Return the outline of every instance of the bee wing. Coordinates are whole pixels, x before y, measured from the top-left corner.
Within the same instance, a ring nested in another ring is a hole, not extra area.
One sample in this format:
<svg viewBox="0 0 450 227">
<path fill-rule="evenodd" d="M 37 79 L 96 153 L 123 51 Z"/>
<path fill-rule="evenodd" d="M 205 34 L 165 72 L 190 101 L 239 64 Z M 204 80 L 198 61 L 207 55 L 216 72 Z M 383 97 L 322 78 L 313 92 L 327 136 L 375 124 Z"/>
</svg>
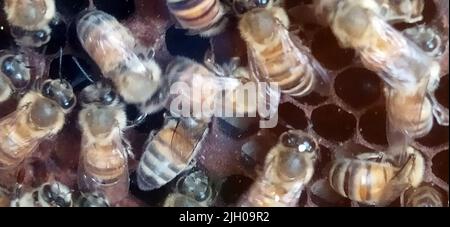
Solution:
<svg viewBox="0 0 450 227">
<path fill-rule="evenodd" d="M 6 150 L 10 150 L 15 152 L 19 152 L 25 154 L 24 158 L 28 157 L 31 154 L 38 148 L 38 145 L 46 138 L 41 138 L 31 137 L 25 138 L 21 137 L 15 139 L 16 135 L 20 135 L 19 130 L 17 122 L 23 117 L 22 114 L 27 114 L 28 112 L 29 105 L 26 105 L 21 108 L 15 111 L 0 119 L 0 138 L 1 146 L 6 148 Z"/>
<path fill-rule="evenodd" d="M 131 72 L 142 73 L 146 71 L 145 67 L 142 63 L 137 55 L 135 54 L 134 49 L 138 44 L 130 31 L 109 15 L 105 15 L 95 15 L 95 23 L 103 25 L 101 28 L 96 28 L 91 25 L 84 24 L 80 22 L 77 27 L 79 38 L 85 50 L 89 50 L 88 52 L 99 66 L 103 74 L 107 74 L 113 72 L 117 66 L 123 67 L 126 66 Z M 81 34 L 86 33 L 84 38 Z"/>
<path fill-rule="evenodd" d="M 112 138 L 111 145 L 107 148 L 112 149 L 112 155 L 117 155 L 124 160 L 124 166 L 122 166 L 123 170 L 122 174 L 111 182 L 102 182 L 97 179 L 91 174 L 86 170 L 87 158 L 87 152 L 105 152 L 103 147 L 99 144 L 93 143 L 88 144 L 83 137 L 82 143 L 79 162 L 78 169 L 78 186 L 81 191 L 88 192 L 100 192 L 106 195 L 110 201 L 110 202 L 114 202 L 120 200 L 125 197 L 128 193 L 129 183 L 129 174 L 127 157 L 128 157 L 126 149 L 123 144 L 122 137 L 118 134 Z"/>
<path fill-rule="evenodd" d="M 267 118 L 276 114 L 281 98 L 281 91 L 279 87 L 278 87 L 276 83 L 270 83 L 270 81 L 266 81 L 269 76 L 267 71 L 262 63 L 258 61 L 252 48 L 247 48 L 248 60 L 250 72 L 250 76 L 253 81 L 257 83 L 258 95 L 258 104 L 261 103 L 265 108 L 270 111 L 265 114 L 260 108 L 258 112 L 261 118 Z"/>
<path fill-rule="evenodd" d="M 387 206 L 398 198 L 399 198 L 403 191 L 407 189 L 410 186 L 406 183 L 396 180 L 394 177 L 387 185 L 384 190 L 382 198 L 380 198 L 380 201 L 375 205 L 380 206 Z"/>
<path fill-rule="evenodd" d="M 398 31 L 380 18 L 372 14 L 370 27 L 374 37 L 370 42 L 372 45 L 360 48 L 361 59 L 367 68 L 375 72 L 392 88 L 413 90 L 424 77 L 428 77 L 430 73 L 430 67 L 433 63 L 433 59 L 430 57 L 414 43 L 408 39 Z"/>
<path fill-rule="evenodd" d="M 312 54 L 309 48 L 304 45 L 299 37 L 293 33 L 289 33 L 290 40 L 293 44 L 286 43 L 287 47 L 291 48 L 292 45 L 295 50 L 295 46 L 299 51 L 294 51 L 298 54 L 298 59 L 303 59 L 302 54 L 306 59 L 304 64 L 308 64 L 312 67 L 314 71 L 314 75 L 319 81 L 315 85 L 315 91 L 324 96 L 329 95 L 331 82 L 331 78 L 329 73 L 323 67 Z M 289 42 L 289 40 L 283 38 L 284 42 Z"/>
</svg>

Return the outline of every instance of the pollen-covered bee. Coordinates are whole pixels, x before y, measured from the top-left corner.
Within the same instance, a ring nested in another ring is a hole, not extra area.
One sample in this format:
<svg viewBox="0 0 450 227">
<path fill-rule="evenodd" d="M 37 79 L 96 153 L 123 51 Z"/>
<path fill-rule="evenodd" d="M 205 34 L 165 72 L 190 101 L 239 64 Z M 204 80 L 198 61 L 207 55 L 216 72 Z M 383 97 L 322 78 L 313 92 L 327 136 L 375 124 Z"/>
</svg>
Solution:
<svg viewBox="0 0 450 227">
<path fill-rule="evenodd" d="M 54 0 L 5 0 L 4 10 L 6 13 L 8 22 L 11 26 L 11 33 L 16 42 L 19 46 L 35 47 L 39 47 L 49 42 L 50 41 L 51 29 L 49 25 L 51 21 L 55 18 L 56 13 L 55 2 Z"/>
<path fill-rule="evenodd" d="M 171 13 L 175 18 L 181 28 L 189 29 L 191 34 L 198 34 L 204 37 L 211 37 L 216 35 L 222 32 L 226 27 L 228 23 L 228 19 L 225 15 L 227 12 L 227 10 L 223 3 L 219 0 L 166 0 L 168 8 Z"/>
<path fill-rule="evenodd" d="M 206 207 L 211 205 L 214 199 L 215 193 L 212 184 L 211 180 L 206 176 L 204 172 L 199 170 L 190 173 L 185 176 L 181 177 L 177 182 L 176 187 L 176 192 L 169 195 L 166 199 L 164 203 L 164 207 Z"/>
<path fill-rule="evenodd" d="M 127 145 L 129 144 L 123 135 L 123 130 L 125 129 L 127 121 L 124 105 L 119 102 L 119 97 L 115 93 L 111 86 L 105 82 L 99 82 L 88 86 L 80 93 L 80 100 L 83 107 L 79 114 L 79 123 L 82 133 L 82 138 L 80 160 L 78 170 L 78 180 L 79 188 L 84 192 L 103 192 L 111 202 L 119 201 L 128 194 L 129 182 Z M 114 192 L 114 196 L 109 194 Z"/>
<path fill-rule="evenodd" d="M 42 141 L 58 134 L 63 127 L 67 114 L 72 110 L 76 103 L 76 99 L 72 87 L 66 80 L 60 79 L 48 80 L 44 82 L 40 91 L 33 90 L 26 93 L 20 101 L 16 110 L 0 120 L 0 169 L 9 168 L 13 168 L 20 164 L 23 160 L 35 150 Z"/>
<path fill-rule="evenodd" d="M 90 193 L 82 193 L 75 203 L 75 206 L 78 207 L 110 207 L 109 202 L 106 197 L 102 194 L 97 192 L 94 192 Z"/>
<path fill-rule="evenodd" d="M 399 132 L 410 138 L 420 137 L 425 134 L 427 130 L 431 129 L 433 114 L 440 125 L 448 125 L 448 111 L 435 100 L 434 92 L 439 83 L 440 66 L 436 60 L 429 56 L 414 43 L 392 27 L 374 10 L 362 3 L 367 1 L 355 1 L 351 0 L 333 1 L 322 0 L 318 1 L 319 11 L 325 12 L 325 16 L 330 26 L 342 47 L 353 48 L 358 52 L 365 67 L 379 74 L 387 85 L 386 93 L 389 124 L 388 129 L 389 139 Z M 421 127 L 416 127 L 419 121 Z"/>
<path fill-rule="evenodd" d="M 30 192 L 25 193 L 17 195 L 18 197 L 11 201 L 11 207 L 70 207 L 73 205 L 72 196 L 72 191 L 65 185 L 59 182 L 55 181 L 46 183 L 45 183 L 38 188 Z"/>
<path fill-rule="evenodd" d="M 242 206 L 271 207 L 277 207 L 296 206 L 303 190 L 313 176 L 315 163 L 317 156 L 318 143 L 312 137 L 301 131 L 297 130 L 291 130 L 281 135 L 278 142 L 269 152 L 266 157 L 264 170 L 247 192 L 241 199 L 238 205 Z"/>
<path fill-rule="evenodd" d="M 288 31 L 289 21 L 287 14 L 282 7 L 273 7 L 271 8 L 256 8 L 242 15 L 239 22 L 239 29 L 242 37 L 247 44 L 249 64 L 252 73 L 258 81 L 267 82 L 273 82 L 277 83 L 283 93 L 296 97 L 304 96 L 315 90 L 324 95 L 328 94 L 329 83 L 329 79 L 326 72 L 315 59 L 307 48 L 302 44 L 300 39 Z"/>
<path fill-rule="evenodd" d="M 10 98 L 13 93 L 19 90 L 23 90 L 25 88 L 29 85 L 31 79 L 30 75 L 30 71 L 27 67 L 23 56 L 19 54 L 17 55 L 2 50 L 0 53 L 0 63 L 1 67 L 0 76 L 0 104 Z"/>
<path fill-rule="evenodd" d="M 409 155 L 407 161 L 400 166 L 389 160 L 381 153 L 365 153 L 358 155 L 356 159 L 344 158 L 338 159 L 332 163 L 329 173 L 329 182 L 331 187 L 342 196 L 358 202 L 370 205 L 383 206 L 387 205 L 397 199 L 404 190 L 410 187 L 417 187 L 423 180 L 425 168 L 424 158 L 418 151 L 411 147 L 408 147 L 406 153 Z"/>
<path fill-rule="evenodd" d="M 412 188 L 408 190 L 403 194 L 402 199 L 402 206 L 409 207 L 442 207 L 444 206 L 442 194 L 432 186 L 428 185 L 423 185 L 417 188 Z"/>
<path fill-rule="evenodd" d="M 176 119 L 167 117 L 164 127 L 153 136 L 151 135 L 148 140 L 137 170 L 137 180 L 138 186 L 141 190 L 148 191 L 159 188 L 173 179 L 182 172 L 189 169 L 193 166 L 194 158 L 202 146 L 204 139 L 208 132 L 208 122 L 197 120 L 193 118 L 184 118 Z"/>
<path fill-rule="evenodd" d="M 162 108 L 164 104 L 165 93 L 160 91 L 163 87 L 162 82 L 161 69 L 153 59 L 152 51 L 146 52 L 126 27 L 121 24 L 112 16 L 104 12 L 97 10 L 93 10 L 84 14 L 77 22 L 77 32 L 79 40 L 83 47 L 86 51 L 99 67 L 106 78 L 112 80 L 118 92 L 124 99 L 128 103 L 140 105 L 142 111 L 148 113 L 152 113 Z"/>
</svg>

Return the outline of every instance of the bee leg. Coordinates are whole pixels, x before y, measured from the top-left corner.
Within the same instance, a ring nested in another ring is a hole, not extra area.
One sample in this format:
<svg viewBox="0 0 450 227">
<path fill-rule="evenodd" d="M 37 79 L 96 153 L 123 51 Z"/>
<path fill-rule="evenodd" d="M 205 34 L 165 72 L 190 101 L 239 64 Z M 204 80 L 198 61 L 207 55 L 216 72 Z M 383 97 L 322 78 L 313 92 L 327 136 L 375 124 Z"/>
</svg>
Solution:
<svg viewBox="0 0 450 227">
<path fill-rule="evenodd" d="M 440 125 L 448 126 L 449 124 L 449 110 L 444 107 L 439 103 L 434 95 L 429 94 L 426 96 L 428 96 L 433 107 L 433 114 L 437 121 Z"/>
<path fill-rule="evenodd" d="M 372 153 L 363 153 L 356 156 L 357 159 L 364 160 L 377 160 L 377 162 L 381 162 L 385 160 L 386 159 L 386 155 L 382 152 L 376 152 Z"/>
<path fill-rule="evenodd" d="M 132 150 L 132 148 L 131 144 L 128 139 L 125 138 L 121 132 L 121 137 L 123 145 L 125 146 L 125 150 L 129 158 L 130 157 L 131 159 L 135 159 L 135 156 Z"/>
</svg>

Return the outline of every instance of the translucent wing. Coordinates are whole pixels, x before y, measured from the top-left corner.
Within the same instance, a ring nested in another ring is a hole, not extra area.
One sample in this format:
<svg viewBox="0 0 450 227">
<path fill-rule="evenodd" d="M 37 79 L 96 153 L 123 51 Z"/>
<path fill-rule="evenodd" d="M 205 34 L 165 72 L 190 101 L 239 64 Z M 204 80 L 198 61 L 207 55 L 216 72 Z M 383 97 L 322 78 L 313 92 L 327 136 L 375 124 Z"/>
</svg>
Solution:
<svg viewBox="0 0 450 227">
<path fill-rule="evenodd" d="M 4 166 L 5 168 L 17 166 L 21 162 L 36 150 L 38 147 L 38 145 L 46 138 L 26 136 L 22 133 L 25 127 L 29 127 L 25 124 L 23 119 L 26 118 L 29 112 L 29 105 L 25 105 L 25 106 L 4 117 L 0 121 L 0 167 Z"/>
<path fill-rule="evenodd" d="M 309 48 L 308 48 L 302 44 L 302 42 L 299 37 L 291 33 L 290 34 L 290 39 L 295 46 L 299 50 L 297 54 L 300 58 L 300 55 L 304 55 L 307 59 L 307 64 L 309 64 L 313 69 L 314 75 L 316 79 L 318 79 L 319 80 L 315 83 L 315 87 L 314 90 L 318 92 L 320 94 L 324 96 L 328 96 L 330 91 L 331 79 L 330 75 L 315 58 L 312 54 Z"/>
<path fill-rule="evenodd" d="M 258 112 L 261 118 L 268 118 L 276 114 L 281 98 L 281 91 L 279 87 L 278 87 L 276 83 L 267 83 L 268 73 L 261 69 L 258 65 L 255 55 L 254 50 L 248 47 L 247 51 L 251 78 L 257 83 L 258 93 L 258 104 L 265 108 L 268 112 L 263 111 L 260 107 Z"/>
<path fill-rule="evenodd" d="M 208 132 L 208 124 L 205 122 L 195 120 L 191 118 L 182 118 L 177 120 L 176 124 L 171 126 L 171 136 L 169 142 L 171 149 L 172 160 L 177 160 L 177 162 L 181 162 L 185 167 L 184 171 L 189 167 L 201 148 L 201 147 Z"/>
<path fill-rule="evenodd" d="M 128 195 L 129 182 L 128 159 L 127 153 L 121 137 L 118 133 L 113 139 L 110 144 L 101 144 L 95 143 L 87 144 L 84 138 L 82 142 L 82 147 L 78 169 L 78 184 L 80 189 L 85 192 L 101 192 L 107 197 L 109 201 L 113 203 L 119 201 Z"/>
<path fill-rule="evenodd" d="M 378 73 L 387 84 L 392 88 L 410 91 L 415 89 L 422 80 L 436 77 L 436 69 L 429 66 L 433 65 L 433 60 L 415 44 L 407 39 L 398 31 L 377 16 L 371 14 L 371 23 L 368 28 L 372 38 L 364 45 L 360 45 L 358 48 L 360 52 L 361 58 L 365 66 L 371 70 Z"/>
<path fill-rule="evenodd" d="M 100 68 L 104 74 L 111 72 L 115 67 L 123 63 L 124 61 L 129 63 L 138 61 L 138 58 L 132 51 L 136 43 L 134 38 L 128 29 L 123 26 L 112 16 L 103 12 L 95 10 L 90 12 L 85 15 L 78 21 L 77 28 L 78 37 L 83 47 Z M 138 67 L 132 70 L 145 71 L 144 66 L 138 64 Z"/>
</svg>

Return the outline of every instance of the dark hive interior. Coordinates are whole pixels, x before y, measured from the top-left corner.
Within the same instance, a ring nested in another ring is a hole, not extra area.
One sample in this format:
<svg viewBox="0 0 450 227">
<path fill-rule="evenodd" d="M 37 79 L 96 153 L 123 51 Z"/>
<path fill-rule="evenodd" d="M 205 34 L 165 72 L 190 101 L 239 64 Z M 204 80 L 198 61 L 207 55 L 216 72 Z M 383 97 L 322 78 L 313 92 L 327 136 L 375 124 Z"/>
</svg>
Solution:
<svg viewBox="0 0 450 227">
<path fill-rule="evenodd" d="M 235 132 L 228 128 L 227 123 L 214 118 L 209 133 L 197 159 L 197 168 L 205 169 L 210 176 L 221 183 L 215 206 L 231 206 L 255 179 L 257 169 L 261 167 L 267 147 L 274 145 L 276 137 L 288 129 L 302 129 L 314 136 L 320 143 L 320 158 L 313 178 L 300 199 L 299 206 L 360 206 L 340 196 L 330 196 L 333 192 L 326 187 L 326 173 L 327 163 L 346 152 L 377 151 L 386 149 L 386 111 L 382 89 L 382 82 L 376 74 L 364 68 L 357 58 L 353 50 L 340 48 L 331 30 L 311 23 L 306 19 L 292 16 L 292 23 L 302 25 L 300 36 L 320 63 L 327 68 L 332 76 L 332 93 L 330 97 L 323 97 L 314 93 L 302 98 L 282 97 L 282 102 L 279 107 L 279 123 L 275 128 L 267 129 L 261 140 L 261 149 L 247 153 L 244 144 L 251 140 L 257 140 L 256 129 L 245 133 Z M 209 45 L 209 40 L 196 36 L 187 36 L 186 31 L 175 28 L 163 0 L 93 0 L 97 8 L 113 15 L 131 30 L 134 35 L 147 45 L 153 45 L 156 50 L 156 59 L 163 69 L 171 59 L 171 55 L 181 55 L 201 61 Z M 52 39 L 47 47 L 38 49 L 39 53 L 29 53 L 34 75 L 40 73 L 51 78 L 58 77 L 59 51 L 63 47 L 62 73 L 74 86 L 77 93 L 89 83 L 72 60 L 72 56 L 76 57 L 87 72 L 94 77 L 100 77 L 100 70 L 81 47 L 76 35 L 74 21 L 77 15 L 90 4 L 88 0 L 56 0 L 57 11 L 62 15 L 62 22 L 53 25 Z M 38 151 L 23 167 L 25 171 L 24 182 L 31 186 L 36 186 L 51 178 L 55 178 L 72 188 L 77 189 L 76 177 L 81 137 L 76 118 L 80 107 L 78 106 L 70 115 L 63 130 L 57 137 L 41 144 Z M 130 195 L 116 206 L 160 206 L 166 195 L 172 191 L 176 180 L 159 189 L 148 192 L 140 191 L 136 184 L 135 167 L 142 153 L 144 143 L 150 131 L 161 128 L 163 119 L 163 111 L 148 117 L 142 125 L 127 131 L 127 137 L 131 140 L 137 160 L 130 160 Z M 426 173 L 425 182 L 433 184 L 447 193 L 446 197 L 448 202 L 449 145 L 448 136 L 448 127 L 440 126 L 435 122 L 433 128 L 429 134 L 414 141 L 413 146 L 419 149 L 426 159 Z M 236 28 L 236 21 L 232 19 L 226 31 L 212 39 L 218 62 L 225 62 L 232 57 L 239 56 L 242 62 L 246 62 L 245 43 L 241 39 Z M 448 37 L 448 0 L 426 0 L 423 23 L 435 25 Z M 448 108 L 448 46 L 442 58 L 442 78 L 436 94 L 439 102 Z M 9 33 L 9 27 L 2 9 L 0 15 L 0 49 L 15 49 L 16 47 Z M 0 106 L 0 118 L 12 112 L 17 104 L 17 100 L 11 99 Z M 289 0 L 286 5 L 287 8 L 296 4 L 302 4 L 307 1 Z M 136 116 L 136 109 L 130 106 L 127 113 L 130 119 Z M 408 26 L 400 24 L 395 27 L 402 30 Z M 4 172 L 2 178 L 8 178 L 8 174 Z"/>
</svg>

